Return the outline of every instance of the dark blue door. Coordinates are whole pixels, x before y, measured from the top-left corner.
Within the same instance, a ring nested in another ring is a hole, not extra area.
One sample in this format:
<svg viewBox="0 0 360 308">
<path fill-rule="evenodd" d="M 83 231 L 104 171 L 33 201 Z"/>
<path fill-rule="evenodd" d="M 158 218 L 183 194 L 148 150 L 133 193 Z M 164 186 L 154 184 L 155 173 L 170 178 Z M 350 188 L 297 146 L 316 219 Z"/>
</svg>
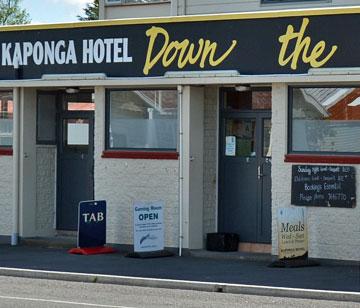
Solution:
<svg viewBox="0 0 360 308">
<path fill-rule="evenodd" d="M 78 205 L 80 201 L 93 200 L 94 196 L 94 181 L 93 177 L 94 159 L 94 106 L 91 93 L 81 93 L 74 95 L 63 95 L 63 102 L 58 121 L 59 123 L 58 153 L 57 198 L 57 229 L 64 230 L 76 230 L 78 221 L 77 217 L 78 211 Z"/>
<path fill-rule="evenodd" d="M 220 141 L 219 180 L 219 218 L 218 222 L 219 232 L 229 232 L 238 234 L 241 242 L 266 243 L 271 243 L 271 144 L 270 140 L 271 132 L 271 92 L 266 90 L 255 90 L 243 92 L 229 91 L 223 93 L 224 100 L 222 106 L 220 131 L 221 135 Z"/>
</svg>

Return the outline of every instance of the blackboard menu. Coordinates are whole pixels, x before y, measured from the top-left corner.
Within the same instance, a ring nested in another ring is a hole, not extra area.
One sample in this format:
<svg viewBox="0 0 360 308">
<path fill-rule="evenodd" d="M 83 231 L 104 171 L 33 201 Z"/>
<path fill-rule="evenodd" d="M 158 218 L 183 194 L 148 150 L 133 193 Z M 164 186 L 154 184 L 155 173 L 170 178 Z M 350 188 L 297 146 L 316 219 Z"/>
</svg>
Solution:
<svg viewBox="0 0 360 308">
<path fill-rule="evenodd" d="M 307 165 L 292 165 L 292 182 L 291 201 L 293 205 L 328 207 L 332 207 L 355 208 L 356 202 L 355 167 L 341 166 Z"/>
</svg>

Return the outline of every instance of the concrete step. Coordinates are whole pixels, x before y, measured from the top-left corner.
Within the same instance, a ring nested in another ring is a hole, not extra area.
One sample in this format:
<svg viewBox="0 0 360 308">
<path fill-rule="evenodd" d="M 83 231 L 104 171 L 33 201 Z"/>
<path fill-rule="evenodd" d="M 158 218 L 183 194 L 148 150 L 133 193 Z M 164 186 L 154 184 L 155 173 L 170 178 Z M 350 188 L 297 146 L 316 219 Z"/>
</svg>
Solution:
<svg viewBox="0 0 360 308">
<path fill-rule="evenodd" d="M 21 238 L 20 244 L 23 245 L 27 246 L 40 247 L 46 248 L 67 249 L 77 247 L 77 238 L 72 236 L 56 236 L 54 237 L 39 237 L 25 238 Z"/>
<path fill-rule="evenodd" d="M 189 252 L 188 252 L 191 257 L 195 257 L 215 259 L 230 260 L 245 260 L 252 261 L 271 262 L 277 258 L 268 253 L 254 253 L 234 251 L 235 252 L 223 252 L 203 250 L 189 250 Z"/>
</svg>

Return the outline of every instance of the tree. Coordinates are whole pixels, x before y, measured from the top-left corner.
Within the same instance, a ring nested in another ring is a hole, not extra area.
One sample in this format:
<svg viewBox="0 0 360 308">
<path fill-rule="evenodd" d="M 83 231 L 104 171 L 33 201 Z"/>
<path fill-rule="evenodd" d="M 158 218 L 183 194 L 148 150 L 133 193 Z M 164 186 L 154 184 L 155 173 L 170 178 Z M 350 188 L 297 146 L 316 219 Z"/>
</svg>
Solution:
<svg viewBox="0 0 360 308">
<path fill-rule="evenodd" d="M 92 3 L 88 3 L 84 9 L 83 10 L 85 14 L 85 16 L 81 16 L 79 15 L 77 16 L 80 21 L 97 20 L 99 19 L 99 0 L 93 0 L 93 2 Z"/>
<path fill-rule="evenodd" d="M 26 11 L 26 10 L 21 8 L 20 5 L 21 0 L 0 0 L 0 25 L 6 25 L 25 24 L 29 23 L 31 21 L 29 15 Z"/>
</svg>

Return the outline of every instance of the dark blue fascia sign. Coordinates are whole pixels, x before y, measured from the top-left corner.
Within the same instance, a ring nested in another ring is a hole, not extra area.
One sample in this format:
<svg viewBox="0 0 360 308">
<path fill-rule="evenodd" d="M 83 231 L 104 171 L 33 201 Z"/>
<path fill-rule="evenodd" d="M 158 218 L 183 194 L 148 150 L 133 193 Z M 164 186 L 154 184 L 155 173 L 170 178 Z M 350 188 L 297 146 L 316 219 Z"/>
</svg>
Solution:
<svg viewBox="0 0 360 308">
<path fill-rule="evenodd" d="M 286 12 L 212 15 L 130 20 L 99 21 L 88 23 L 84 22 L 59 25 L 37 25 L 6 27 L 0 27 L 0 80 L 29 79 L 42 79 L 44 75 L 101 73 L 109 77 L 150 77 L 163 76 L 170 72 L 233 70 L 242 75 L 273 74 L 302 74 L 313 68 L 346 68 L 359 66 L 360 38 L 352 29 L 358 29 L 360 24 L 360 7 L 338 9 L 293 11 Z"/>
<path fill-rule="evenodd" d="M 78 248 L 87 248 L 104 246 L 106 242 L 106 201 L 103 200 L 99 201 L 83 201 L 79 203 L 78 214 Z"/>
</svg>

